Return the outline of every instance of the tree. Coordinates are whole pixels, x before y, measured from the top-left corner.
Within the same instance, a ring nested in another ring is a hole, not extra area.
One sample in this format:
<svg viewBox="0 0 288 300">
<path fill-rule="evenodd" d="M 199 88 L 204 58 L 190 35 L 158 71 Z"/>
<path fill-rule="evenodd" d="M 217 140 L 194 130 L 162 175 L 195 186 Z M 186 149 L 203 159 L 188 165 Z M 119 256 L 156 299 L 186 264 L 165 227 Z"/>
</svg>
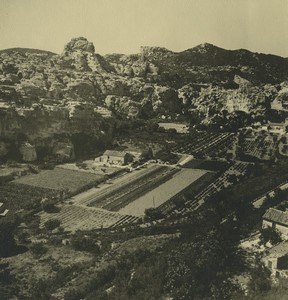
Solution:
<svg viewBox="0 0 288 300">
<path fill-rule="evenodd" d="M 47 252 L 47 248 L 42 244 L 44 243 L 35 243 L 30 246 L 30 250 L 32 253 L 34 255 L 38 257 L 42 256 L 43 255 Z"/>
<path fill-rule="evenodd" d="M 265 245 L 268 241 L 269 242 L 273 245 L 280 243 L 282 240 L 280 232 L 278 230 L 274 229 L 271 227 L 266 227 L 268 228 L 261 229 L 260 232 L 261 236 L 260 237 L 260 243 Z"/>
<path fill-rule="evenodd" d="M 56 219 L 50 219 L 46 221 L 44 225 L 46 229 L 52 231 L 54 229 L 55 229 L 60 226 L 61 222 L 60 220 Z"/>
<path fill-rule="evenodd" d="M 149 208 L 145 209 L 145 217 L 144 215 L 145 220 L 150 221 L 151 221 L 163 218 L 163 213 L 157 208 Z"/>
<path fill-rule="evenodd" d="M 70 240 L 72 247 L 76 250 L 81 251 L 85 251 L 94 253 L 98 253 L 100 252 L 100 248 L 98 244 L 96 244 L 95 240 L 86 236 L 83 236 L 79 234 L 75 234 Z"/>
<path fill-rule="evenodd" d="M 181 208 L 185 207 L 185 202 L 187 201 L 185 196 L 178 196 L 180 197 L 175 197 L 177 198 L 173 199 L 173 202 L 176 207 L 177 208 Z"/>
<path fill-rule="evenodd" d="M 248 286 L 249 292 L 253 294 L 255 293 L 259 295 L 260 294 L 264 294 L 268 292 L 271 288 L 271 283 L 270 272 L 268 268 L 258 259 L 256 262 L 256 267 L 252 269 L 250 273 L 251 277 Z"/>
<path fill-rule="evenodd" d="M 14 220 L 10 220 L 8 221 L 4 221 L 0 223 L 0 257 L 3 256 L 7 256 L 11 253 L 15 246 L 16 246 L 14 237 L 14 233 L 16 226 L 16 221 Z"/>
</svg>

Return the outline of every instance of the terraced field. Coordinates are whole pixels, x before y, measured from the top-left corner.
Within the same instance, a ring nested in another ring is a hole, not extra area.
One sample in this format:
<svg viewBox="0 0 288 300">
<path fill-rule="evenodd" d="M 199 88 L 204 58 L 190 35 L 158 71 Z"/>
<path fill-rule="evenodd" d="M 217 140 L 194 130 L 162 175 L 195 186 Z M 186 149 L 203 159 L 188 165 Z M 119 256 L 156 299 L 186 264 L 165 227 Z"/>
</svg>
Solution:
<svg viewBox="0 0 288 300">
<path fill-rule="evenodd" d="M 105 177 L 99 175 L 67 169 L 55 168 L 56 169 L 42 171 L 38 174 L 24 176 L 14 181 L 17 185 L 18 182 L 20 184 L 34 187 L 60 191 L 65 191 L 71 194 L 75 194 L 81 191 L 89 188 L 95 185 L 101 181 Z"/>
<path fill-rule="evenodd" d="M 232 175 L 241 176 L 245 175 L 246 172 L 249 164 L 242 162 L 236 162 L 231 165 L 229 169 L 228 169 L 210 184 L 195 196 L 193 200 L 188 200 L 186 203 L 186 207 L 182 208 L 177 211 L 173 211 L 172 214 L 178 213 L 183 214 L 187 212 L 191 211 L 202 205 L 207 199 L 219 191 L 223 190 L 222 189 L 232 185 L 232 184 L 228 178 Z M 166 212 L 167 216 L 171 213 L 170 212 Z"/>
<path fill-rule="evenodd" d="M 139 171 L 134 171 L 134 176 L 124 179 L 117 183 L 114 183 L 104 189 L 95 192 L 95 194 L 82 201 L 82 204 L 87 204 L 90 206 L 96 207 L 113 211 L 119 211 L 123 207 L 127 205 L 151 190 L 159 186 L 169 179 L 181 169 L 172 168 L 167 166 L 157 165 L 150 165 L 146 170 L 141 172 L 137 173 Z"/>
<path fill-rule="evenodd" d="M 226 132 L 219 133 L 215 132 L 199 132 L 194 136 L 190 138 L 193 140 L 176 146 L 171 150 L 174 152 L 184 154 L 202 155 L 207 156 L 216 156 L 220 157 L 224 155 L 231 146 L 234 140 L 234 134 Z"/>
<path fill-rule="evenodd" d="M 30 185 L 22 184 L 17 181 L 14 181 L 0 186 L 0 202 L 3 202 L 9 210 L 16 211 L 20 209 L 30 209 L 38 205 L 43 197 L 57 198 L 60 194 L 55 190 L 53 190 L 41 187 L 35 187 Z"/>
<path fill-rule="evenodd" d="M 126 214 L 130 214 L 136 216 L 143 216 L 146 208 L 149 208 L 154 206 L 157 207 L 164 203 L 198 179 L 203 176 L 207 172 L 204 170 L 182 169 L 178 169 L 178 172 L 174 173 L 171 177 L 160 185 L 156 187 L 151 189 L 146 193 L 128 205 L 122 208 L 119 212 Z"/>
<path fill-rule="evenodd" d="M 61 221 L 61 226 L 67 231 L 75 232 L 77 230 L 87 230 L 112 227 L 121 226 L 132 224 L 138 221 L 138 218 L 133 216 L 125 215 L 119 213 L 111 212 L 97 208 L 94 208 L 77 205 L 67 205 L 62 206 L 60 211 L 52 214 L 43 212 L 39 214 L 40 218 L 40 228 L 43 228 L 46 221 L 50 219 L 57 219 Z"/>
<path fill-rule="evenodd" d="M 244 141 L 242 145 L 241 145 L 243 153 L 243 154 L 254 157 L 261 160 L 269 160 L 275 157 L 275 155 L 277 148 L 277 144 L 273 139 L 272 137 L 268 136 L 264 136 L 258 135 L 260 136 L 255 136 L 252 140 L 251 138 L 247 139 L 244 139 Z"/>
</svg>

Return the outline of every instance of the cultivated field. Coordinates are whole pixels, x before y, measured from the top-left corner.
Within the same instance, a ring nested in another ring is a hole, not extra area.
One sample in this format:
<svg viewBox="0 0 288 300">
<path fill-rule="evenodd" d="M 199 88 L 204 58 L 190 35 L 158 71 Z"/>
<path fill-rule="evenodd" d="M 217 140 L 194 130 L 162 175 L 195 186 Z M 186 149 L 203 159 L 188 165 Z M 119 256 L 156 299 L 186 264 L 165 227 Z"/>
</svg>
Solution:
<svg viewBox="0 0 288 300">
<path fill-rule="evenodd" d="M 74 205 L 63 205 L 60 211 L 52 214 L 43 212 L 39 214 L 40 216 L 40 228 L 43 228 L 46 221 L 52 219 L 57 219 L 61 221 L 61 225 L 65 230 L 74 232 L 77 230 L 88 230 L 102 228 L 114 227 L 118 226 L 122 226 L 135 223 L 138 219 L 137 217 L 124 215 L 119 213 L 109 211 L 96 208 Z"/>
<path fill-rule="evenodd" d="M 12 211 L 16 211 L 20 209 L 25 209 L 29 210 L 36 207 L 40 202 L 43 197 L 57 197 L 58 193 L 57 191 L 49 189 L 31 186 L 29 185 L 17 183 L 14 181 L 0 186 L 0 202 L 5 203 L 5 207 Z"/>
<path fill-rule="evenodd" d="M 221 157 L 226 154 L 231 147 L 233 143 L 234 139 L 234 134 L 226 132 L 221 133 L 213 132 L 198 132 L 191 136 L 191 141 L 178 145 L 172 148 L 172 151 L 176 153 L 198 155 L 216 157 Z"/>
<path fill-rule="evenodd" d="M 150 164 L 146 167 L 139 170 L 135 170 L 130 173 L 113 180 L 110 184 L 105 184 L 76 196 L 71 200 L 76 204 L 87 205 L 113 211 L 118 211 L 123 207 L 127 205 L 151 190 L 151 189 L 155 188 L 171 178 L 176 173 L 181 169 L 172 168 L 167 166 L 154 164 Z"/>
<path fill-rule="evenodd" d="M 94 186 L 103 180 L 103 176 L 98 175 L 90 173 L 58 168 L 53 169 L 55 170 L 48 170 L 42 171 L 38 174 L 28 175 L 30 176 L 25 176 L 14 181 L 17 185 L 18 184 L 26 185 L 34 187 L 60 191 L 65 191 L 71 194 L 75 194 L 81 191 Z"/>
<path fill-rule="evenodd" d="M 243 154 L 249 156 L 254 157 L 261 160 L 269 160 L 275 157 L 275 155 L 277 148 L 277 142 L 273 140 L 273 136 L 266 135 L 258 135 L 244 139 L 243 144 L 242 142 L 241 147 Z"/>
<path fill-rule="evenodd" d="M 218 192 L 225 188 L 230 186 L 233 184 L 230 180 L 231 175 L 236 177 L 243 176 L 245 175 L 249 164 L 242 162 L 235 162 L 233 165 L 218 177 L 210 184 L 195 196 L 193 200 L 188 200 L 186 203 L 186 207 L 178 210 L 177 212 L 172 212 L 172 214 L 175 213 L 183 213 L 191 211 L 199 207 L 200 206 L 208 199 L 213 195 Z"/>
<path fill-rule="evenodd" d="M 145 194 L 123 208 L 118 211 L 122 213 L 137 216 L 143 216 L 146 208 L 149 208 L 154 206 L 157 207 L 167 201 L 182 190 L 184 189 L 206 173 L 206 171 L 202 170 L 184 169 L 180 169 L 177 173 L 173 174 L 173 177 L 166 181 L 162 184 L 154 189 L 149 191 Z"/>
</svg>

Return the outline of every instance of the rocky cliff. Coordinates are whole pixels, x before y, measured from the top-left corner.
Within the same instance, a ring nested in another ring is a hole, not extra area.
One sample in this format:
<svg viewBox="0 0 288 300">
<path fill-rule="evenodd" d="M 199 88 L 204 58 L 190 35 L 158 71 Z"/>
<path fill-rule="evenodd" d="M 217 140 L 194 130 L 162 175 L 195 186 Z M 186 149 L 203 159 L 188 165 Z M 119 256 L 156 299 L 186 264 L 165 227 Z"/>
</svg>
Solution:
<svg viewBox="0 0 288 300">
<path fill-rule="evenodd" d="M 90 147 L 88 140 L 93 140 L 93 147 L 102 146 L 113 136 L 113 119 L 118 118 L 146 118 L 160 116 L 175 119 L 180 117 L 192 120 L 210 122 L 216 114 L 232 114 L 238 111 L 248 114 L 262 114 L 276 103 L 278 108 L 285 110 L 287 89 L 285 83 L 288 79 L 288 60 L 281 57 L 250 52 L 246 50 L 238 50 L 232 51 L 219 48 L 210 44 L 202 44 L 196 47 L 182 52 L 176 53 L 160 47 L 141 47 L 139 54 L 129 55 L 115 54 L 103 56 L 99 55 L 93 44 L 81 36 L 73 39 L 65 45 L 63 52 L 59 55 L 46 51 L 18 48 L 0 51 L 0 131 L 2 155 L 9 153 L 9 149 L 14 145 L 25 161 L 24 156 L 32 160 L 38 156 L 61 155 L 66 158 L 78 153 L 80 145 Z M 85 136 L 87 140 L 83 141 L 79 136 Z"/>
</svg>

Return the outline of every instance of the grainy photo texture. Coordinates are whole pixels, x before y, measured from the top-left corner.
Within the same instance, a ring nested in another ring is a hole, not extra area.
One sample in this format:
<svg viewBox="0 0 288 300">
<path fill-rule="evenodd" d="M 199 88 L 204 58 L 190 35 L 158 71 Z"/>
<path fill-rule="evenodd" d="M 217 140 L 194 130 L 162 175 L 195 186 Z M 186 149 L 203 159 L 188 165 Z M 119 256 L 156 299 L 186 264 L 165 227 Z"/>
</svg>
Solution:
<svg viewBox="0 0 288 300">
<path fill-rule="evenodd" d="M 0 0 L 0 300 L 263 300 L 288 300 L 288 1 L 280 0 L 17 0 Z"/>
</svg>

